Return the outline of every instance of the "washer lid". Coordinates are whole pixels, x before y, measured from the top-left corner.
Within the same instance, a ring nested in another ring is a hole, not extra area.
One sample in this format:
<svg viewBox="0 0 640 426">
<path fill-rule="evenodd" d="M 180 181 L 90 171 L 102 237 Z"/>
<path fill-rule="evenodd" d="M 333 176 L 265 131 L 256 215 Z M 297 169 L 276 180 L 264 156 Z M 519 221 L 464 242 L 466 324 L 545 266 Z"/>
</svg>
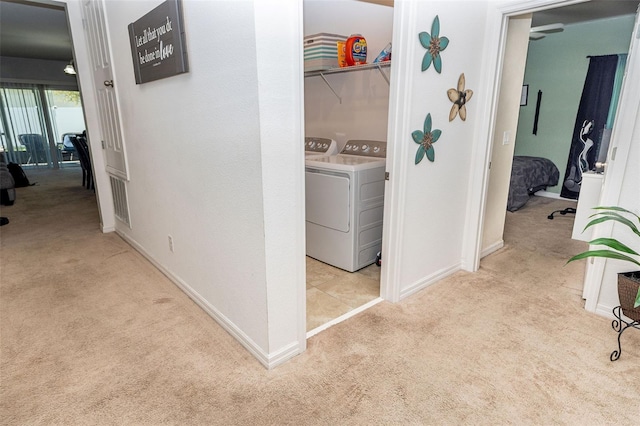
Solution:
<svg viewBox="0 0 640 426">
<path fill-rule="evenodd" d="M 313 167 L 330 169 L 335 170 L 344 170 L 351 171 L 362 170 L 379 167 L 384 167 L 386 164 L 386 159 L 382 158 L 368 157 L 339 154 L 334 156 L 314 157 L 307 158 L 306 163 L 306 167 Z"/>
</svg>

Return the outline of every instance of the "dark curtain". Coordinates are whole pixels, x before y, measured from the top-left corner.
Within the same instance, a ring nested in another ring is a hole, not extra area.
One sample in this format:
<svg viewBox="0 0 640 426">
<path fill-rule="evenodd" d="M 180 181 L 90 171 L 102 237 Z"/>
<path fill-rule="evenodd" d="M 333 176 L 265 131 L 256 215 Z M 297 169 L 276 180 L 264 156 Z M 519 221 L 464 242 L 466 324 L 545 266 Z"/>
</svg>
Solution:
<svg viewBox="0 0 640 426">
<path fill-rule="evenodd" d="M 591 57 L 587 74 L 578 110 L 564 179 L 560 196 L 571 199 L 578 199 L 582 177 L 582 172 L 595 169 L 595 164 L 597 160 L 603 133 L 606 124 L 614 86 L 615 75 L 618 62 L 618 55 L 608 55 Z"/>
</svg>

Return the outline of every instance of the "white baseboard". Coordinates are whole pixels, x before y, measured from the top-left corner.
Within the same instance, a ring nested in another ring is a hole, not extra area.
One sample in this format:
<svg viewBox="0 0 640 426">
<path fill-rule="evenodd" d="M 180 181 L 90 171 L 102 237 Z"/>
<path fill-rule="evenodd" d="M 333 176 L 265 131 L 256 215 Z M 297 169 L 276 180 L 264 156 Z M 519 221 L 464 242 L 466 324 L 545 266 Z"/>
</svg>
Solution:
<svg viewBox="0 0 640 426">
<path fill-rule="evenodd" d="M 481 258 L 483 258 L 492 253 L 504 247 L 504 240 L 500 240 L 490 245 L 486 248 L 482 250 L 481 254 Z"/>
<path fill-rule="evenodd" d="M 554 193 L 542 190 L 537 192 L 533 195 L 547 198 L 560 199 L 568 202 L 572 202 L 577 203 L 577 200 L 564 198 L 558 193 Z"/>
<path fill-rule="evenodd" d="M 101 224 L 101 229 L 103 233 L 110 233 L 116 231 L 116 228 L 112 226 L 106 227 Z"/>
<path fill-rule="evenodd" d="M 612 312 L 614 307 L 601 304 L 597 304 L 595 314 L 596 314 L 603 317 L 611 319 L 615 319 L 615 317 Z"/>
<path fill-rule="evenodd" d="M 286 346 L 281 348 L 274 352 L 268 353 L 263 350 L 248 336 L 230 320 L 212 305 L 190 286 L 156 261 L 152 256 L 147 253 L 145 249 L 127 235 L 116 229 L 116 233 L 126 242 L 142 255 L 186 294 L 244 347 L 264 366 L 268 369 L 274 368 L 301 353 L 299 342 L 295 341 Z"/>
<path fill-rule="evenodd" d="M 457 264 L 447 268 L 443 269 L 437 272 L 417 281 L 406 288 L 400 290 L 400 299 L 403 299 L 433 284 L 462 269 L 461 264 Z"/>
</svg>

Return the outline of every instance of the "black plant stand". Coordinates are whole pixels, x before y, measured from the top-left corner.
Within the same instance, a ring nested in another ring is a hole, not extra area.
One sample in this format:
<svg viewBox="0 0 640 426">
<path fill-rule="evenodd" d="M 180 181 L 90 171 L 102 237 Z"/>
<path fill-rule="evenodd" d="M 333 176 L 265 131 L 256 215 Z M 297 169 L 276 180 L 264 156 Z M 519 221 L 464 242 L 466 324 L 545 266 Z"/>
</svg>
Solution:
<svg viewBox="0 0 640 426">
<path fill-rule="evenodd" d="M 620 339 L 622 334 L 626 329 L 631 327 L 636 329 L 640 329 L 640 322 L 638 321 L 628 322 L 622 319 L 622 314 L 620 305 L 613 308 L 613 314 L 616 319 L 612 321 L 612 327 L 618 334 L 618 349 L 613 351 L 610 356 L 610 361 L 615 361 L 619 359 L 621 354 L 621 344 Z"/>
</svg>

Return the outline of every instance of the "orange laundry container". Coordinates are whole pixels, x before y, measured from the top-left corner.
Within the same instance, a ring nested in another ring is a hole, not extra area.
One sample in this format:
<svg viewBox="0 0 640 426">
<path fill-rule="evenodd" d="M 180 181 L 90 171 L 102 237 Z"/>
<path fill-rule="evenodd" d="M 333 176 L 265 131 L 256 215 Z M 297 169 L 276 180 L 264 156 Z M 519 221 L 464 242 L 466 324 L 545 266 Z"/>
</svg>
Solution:
<svg viewBox="0 0 640 426">
<path fill-rule="evenodd" d="M 351 66 L 356 65 L 366 64 L 367 54 L 367 44 L 365 38 L 358 34 L 354 34 L 349 37 L 346 42 L 345 51 L 345 57 L 347 65 Z"/>
</svg>

